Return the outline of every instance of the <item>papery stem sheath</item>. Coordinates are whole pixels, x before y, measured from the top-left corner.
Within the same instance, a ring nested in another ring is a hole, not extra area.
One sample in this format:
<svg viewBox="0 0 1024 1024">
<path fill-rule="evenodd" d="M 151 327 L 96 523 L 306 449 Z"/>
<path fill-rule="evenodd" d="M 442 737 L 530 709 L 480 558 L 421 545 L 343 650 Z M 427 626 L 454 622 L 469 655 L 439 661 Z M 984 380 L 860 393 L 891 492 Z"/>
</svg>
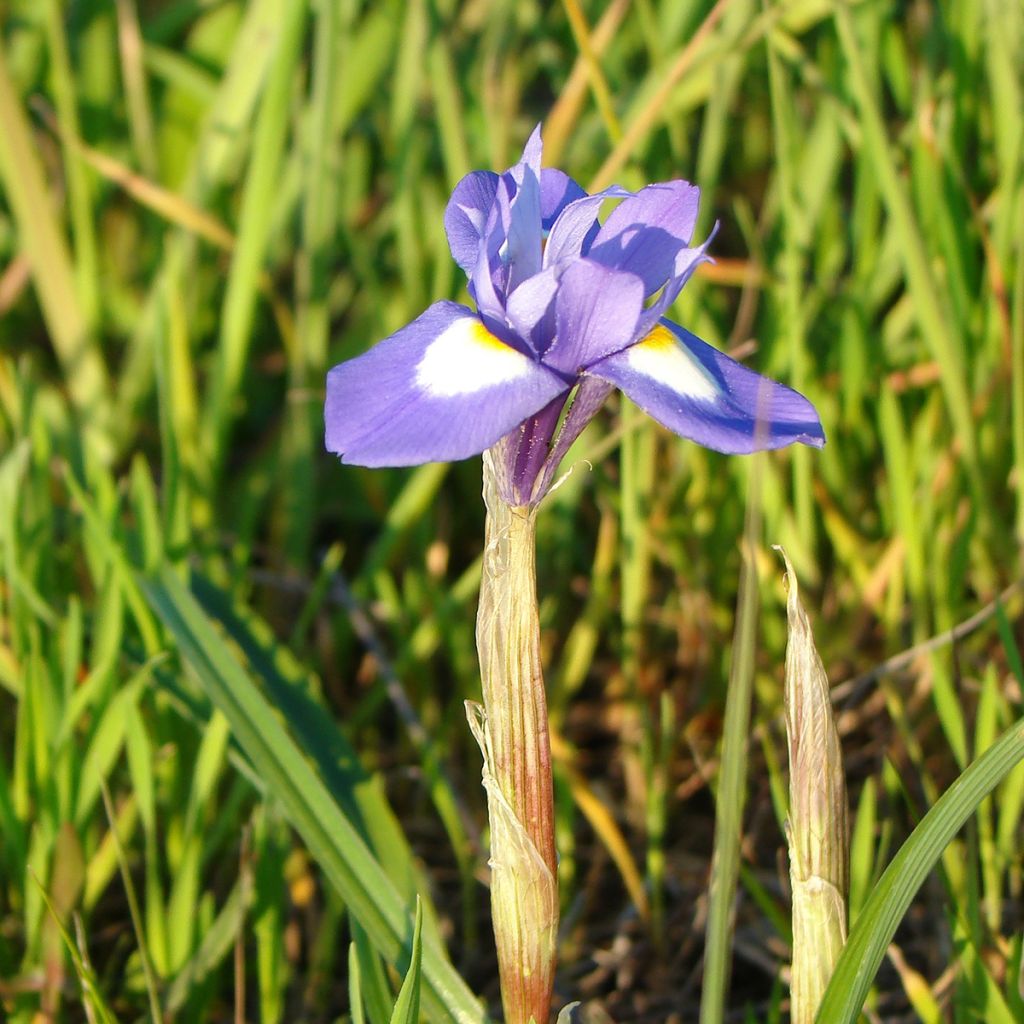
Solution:
<svg viewBox="0 0 1024 1024">
<path fill-rule="evenodd" d="M 467 703 L 468 720 L 484 756 L 483 780 L 487 791 L 491 836 L 491 904 L 506 1024 L 547 1024 L 554 977 L 558 911 L 550 744 L 544 683 L 541 667 L 535 573 L 535 508 L 510 505 L 500 496 L 494 454 L 484 452 L 483 494 L 487 511 L 485 548 L 476 635 L 482 678 L 483 706 Z"/>
<path fill-rule="evenodd" d="M 788 636 L 784 698 L 790 762 L 790 808 L 787 826 L 793 906 L 792 910 L 793 948 L 791 986 L 791 1024 L 812 1024 L 847 937 L 848 843 L 848 806 L 840 743 L 832 711 L 828 680 L 813 640 L 809 620 L 799 600 L 797 579 L 782 548 L 790 586 L 787 600 Z"/>
</svg>

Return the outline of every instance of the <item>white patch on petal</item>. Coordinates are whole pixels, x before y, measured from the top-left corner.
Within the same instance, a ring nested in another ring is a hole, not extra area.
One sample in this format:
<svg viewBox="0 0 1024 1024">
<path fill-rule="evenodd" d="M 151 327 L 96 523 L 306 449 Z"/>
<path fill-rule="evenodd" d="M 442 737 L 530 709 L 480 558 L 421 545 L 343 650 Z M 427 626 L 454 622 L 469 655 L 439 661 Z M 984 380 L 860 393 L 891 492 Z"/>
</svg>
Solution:
<svg viewBox="0 0 1024 1024">
<path fill-rule="evenodd" d="M 662 325 L 658 325 L 641 341 L 627 350 L 627 361 L 631 369 L 662 384 L 677 393 L 696 400 L 709 401 L 718 398 L 721 393 L 720 388 L 699 362 L 689 354 L 670 331 Z"/>
<path fill-rule="evenodd" d="M 531 369 L 530 359 L 506 344 L 489 332 L 480 321 L 473 317 L 464 317 L 455 321 L 428 345 L 415 371 L 416 382 L 420 388 L 434 395 L 445 397 L 474 393 L 492 387 L 528 377 Z"/>
</svg>

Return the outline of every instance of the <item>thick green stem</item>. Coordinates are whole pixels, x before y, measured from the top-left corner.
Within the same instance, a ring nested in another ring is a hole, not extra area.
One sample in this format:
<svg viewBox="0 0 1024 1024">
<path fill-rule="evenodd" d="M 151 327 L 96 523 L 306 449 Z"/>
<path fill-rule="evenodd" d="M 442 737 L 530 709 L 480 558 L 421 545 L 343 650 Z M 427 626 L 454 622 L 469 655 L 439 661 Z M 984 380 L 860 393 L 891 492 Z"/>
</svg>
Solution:
<svg viewBox="0 0 1024 1024">
<path fill-rule="evenodd" d="M 541 670 L 535 572 L 535 508 L 510 506 L 501 498 L 492 453 L 484 453 L 484 497 L 487 515 L 477 634 L 484 705 L 468 705 L 469 722 L 484 754 L 483 782 L 487 791 L 491 833 L 491 903 L 506 1024 L 544 1024 L 548 1021 L 553 985 L 558 914 L 550 744 L 543 676 Z"/>
</svg>

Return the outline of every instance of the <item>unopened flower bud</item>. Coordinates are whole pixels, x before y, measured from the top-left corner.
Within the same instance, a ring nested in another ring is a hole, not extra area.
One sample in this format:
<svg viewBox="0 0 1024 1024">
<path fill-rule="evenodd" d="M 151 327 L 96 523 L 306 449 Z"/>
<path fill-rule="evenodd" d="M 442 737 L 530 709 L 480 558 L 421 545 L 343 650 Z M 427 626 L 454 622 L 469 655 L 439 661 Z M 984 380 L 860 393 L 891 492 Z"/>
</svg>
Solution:
<svg viewBox="0 0 1024 1024">
<path fill-rule="evenodd" d="M 847 937 L 848 846 L 848 806 L 839 738 L 832 712 L 828 680 L 814 642 L 808 618 L 799 601 L 796 576 L 786 554 L 778 548 L 785 561 L 789 587 L 787 601 L 788 635 L 785 678 L 785 708 L 790 764 L 790 805 L 787 832 L 793 900 L 792 913 L 793 942 L 791 988 L 791 1021 L 795 1024 L 811 1024 Z"/>
</svg>

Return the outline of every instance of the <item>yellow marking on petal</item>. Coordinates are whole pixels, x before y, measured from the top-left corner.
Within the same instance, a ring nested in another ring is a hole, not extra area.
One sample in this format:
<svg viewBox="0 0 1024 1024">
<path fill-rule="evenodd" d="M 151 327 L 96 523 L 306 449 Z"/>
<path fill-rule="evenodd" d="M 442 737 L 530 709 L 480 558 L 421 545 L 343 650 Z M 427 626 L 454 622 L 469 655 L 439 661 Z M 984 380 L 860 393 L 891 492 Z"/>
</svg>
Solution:
<svg viewBox="0 0 1024 1024">
<path fill-rule="evenodd" d="M 627 361 L 633 370 L 661 383 L 676 392 L 698 400 L 713 400 L 719 396 L 720 388 L 696 358 L 687 351 L 669 329 L 659 323 L 645 338 L 627 350 Z"/>
<path fill-rule="evenodd" d="M 668 328 L 661 324 L 657 324 L 653 330 L 637 344 L 646 346 L 648 351 L 653 351 L 658 350 L 662 351 L 675 348 L 678 344 L 675 336 Z"/>
<path fill-rule="evenodd" d="M 429 344 L 416 368 L 416 381 L 419 386 L 430 393 L 445 397 L 472 393 L 529 376 L 531 366 L 530 360 L 489 332 L 482 322 L 474 317 L 463 317 L 453 322 Z"/>
</svg>

